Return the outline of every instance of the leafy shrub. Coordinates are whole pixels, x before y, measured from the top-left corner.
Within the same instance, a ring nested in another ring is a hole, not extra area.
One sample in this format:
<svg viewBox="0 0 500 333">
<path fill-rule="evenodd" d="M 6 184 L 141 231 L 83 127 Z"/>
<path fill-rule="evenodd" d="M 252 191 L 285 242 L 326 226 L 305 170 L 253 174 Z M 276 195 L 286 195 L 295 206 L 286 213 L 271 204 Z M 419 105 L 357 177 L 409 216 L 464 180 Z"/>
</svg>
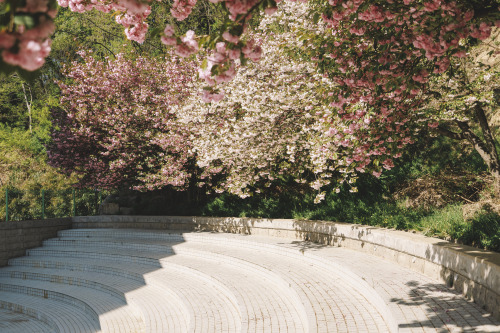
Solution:
<svg viewBox="0 0 500 333">
<path fill-rule="evenodd" d="M 467 226 L 461 230 L 456 230 L 457 239 L 462 243 L 494 251 L 500 252 L 500 215 L 486 208 L 476 213 L 474 217 L 469 222 Z"/>
</svg>

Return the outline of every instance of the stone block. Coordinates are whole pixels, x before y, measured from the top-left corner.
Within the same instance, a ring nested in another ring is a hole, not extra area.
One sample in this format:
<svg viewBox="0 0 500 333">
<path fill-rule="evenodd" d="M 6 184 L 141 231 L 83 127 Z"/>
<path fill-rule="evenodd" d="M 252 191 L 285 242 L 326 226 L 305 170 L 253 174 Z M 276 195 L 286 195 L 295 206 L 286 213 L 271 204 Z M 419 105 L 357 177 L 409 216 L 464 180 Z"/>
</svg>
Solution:
<svg viewBox="0 0 500 333">
<path fill-rule="evenodd" d="M 119 214 L 120 210 L 119 204 L 117 203 L 102 203 L 100 207 L 100 214 L 105 215 L 114 215 Z"/>
</svg>

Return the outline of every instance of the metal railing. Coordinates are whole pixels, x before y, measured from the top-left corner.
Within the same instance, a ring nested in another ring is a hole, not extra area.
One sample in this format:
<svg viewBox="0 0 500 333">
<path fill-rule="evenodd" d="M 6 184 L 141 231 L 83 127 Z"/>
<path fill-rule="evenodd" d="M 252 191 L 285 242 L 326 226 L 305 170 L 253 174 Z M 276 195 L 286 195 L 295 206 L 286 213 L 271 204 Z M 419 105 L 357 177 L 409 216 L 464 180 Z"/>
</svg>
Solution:
<svg viewBox="0 0 500 333">
<path fill-rule="evenodd" d="M 99 207 L 105 197 L 109 192 L 96 189 L 80 189 L 72 188 L 60 190 L 49 189 L 21 190 L 14 187 L 4 187 L 4 196 L 0 196 L 0 221 L 9 221 L 28 220 L 52 218 L 67 217 L 81 215 L 91 216 L 99 214 Z"/>
</svg>

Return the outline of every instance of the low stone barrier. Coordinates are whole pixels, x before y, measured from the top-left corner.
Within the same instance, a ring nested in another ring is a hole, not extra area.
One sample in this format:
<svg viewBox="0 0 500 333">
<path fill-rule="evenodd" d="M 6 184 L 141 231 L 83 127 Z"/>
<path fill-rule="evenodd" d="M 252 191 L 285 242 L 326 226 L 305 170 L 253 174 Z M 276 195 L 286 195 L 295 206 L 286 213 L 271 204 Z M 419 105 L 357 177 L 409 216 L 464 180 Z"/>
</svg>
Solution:
<svg viewBox="0 0 500 333">
<path fill-rule="evenodd" d="M 35 247 L 41 246 L 43 241 L 50 238 L 56 237 L 58 231 L 71 228 L 72 222 L 72 218 L 60 218 L 56 219 L 37 220 L 25 221 L 0 222 L 0 267 L 7 265 L 9 259 L 26 255 L 26 250 Z"/>
<path fill-rule="evenodd" d="M 389 260 L 443 282 L 461 292 L 466 298 L 479 304 L 496 317 L 500 319 L 500 254 L 424 236 L 419 234 L 345 223 L 275 219 L 230 218 L 192 217 L 158 216 L 98 216 L 94 217 L 73 217 L 73 228 L 135 228 L 161 230 L 209 231 L 239 233 L 277 237 L 292 238 L 336 246 L 340 246 L 364 252 Z"/>
</svg>

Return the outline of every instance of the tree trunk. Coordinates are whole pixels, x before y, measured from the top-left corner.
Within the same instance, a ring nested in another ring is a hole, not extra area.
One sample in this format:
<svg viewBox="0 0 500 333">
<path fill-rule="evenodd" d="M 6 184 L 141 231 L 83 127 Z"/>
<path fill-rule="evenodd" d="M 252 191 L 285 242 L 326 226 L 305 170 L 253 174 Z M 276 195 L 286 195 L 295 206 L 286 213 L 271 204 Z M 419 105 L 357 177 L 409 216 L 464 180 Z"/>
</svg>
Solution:
<svg viewBox="0 0 500 333">
<path fill-rule="evenodd" d="M 28 111 L 29 119 L 29 130 L 31 134 L 32 132 L 32 114 L 31 110 L 32 102 L 32 96 L 30 87 L 28 86 L 30 94 L 30 102 L 28 102 L 28 101 L 25 88 L 24 85 L 24 83 L 22 83 L 22 85 L 24 96 Z"/>
<path fill-rule="evenodd" d="M 442 134 L 453 139 L 460 140 L 466 140 L 470 142 L 486 164 L 493 178 L 493 188 L 496 198 L 500 200 L 500 160 L 498 152 L 496 148 L 496 142 L 490 127 L 488 123 L 486 115 L 480 103 L 476 103 L 473 110 L 476 119 L 479 124 L 483 134 L 483 139 L 477 136 L 471 129 L 468 123 L 463 121 L 457 121 L 455 122 L 462 132 L 459 133 L 453 132 L 441 126 L 438 127 L 438 131 Z"/>
</svg>

